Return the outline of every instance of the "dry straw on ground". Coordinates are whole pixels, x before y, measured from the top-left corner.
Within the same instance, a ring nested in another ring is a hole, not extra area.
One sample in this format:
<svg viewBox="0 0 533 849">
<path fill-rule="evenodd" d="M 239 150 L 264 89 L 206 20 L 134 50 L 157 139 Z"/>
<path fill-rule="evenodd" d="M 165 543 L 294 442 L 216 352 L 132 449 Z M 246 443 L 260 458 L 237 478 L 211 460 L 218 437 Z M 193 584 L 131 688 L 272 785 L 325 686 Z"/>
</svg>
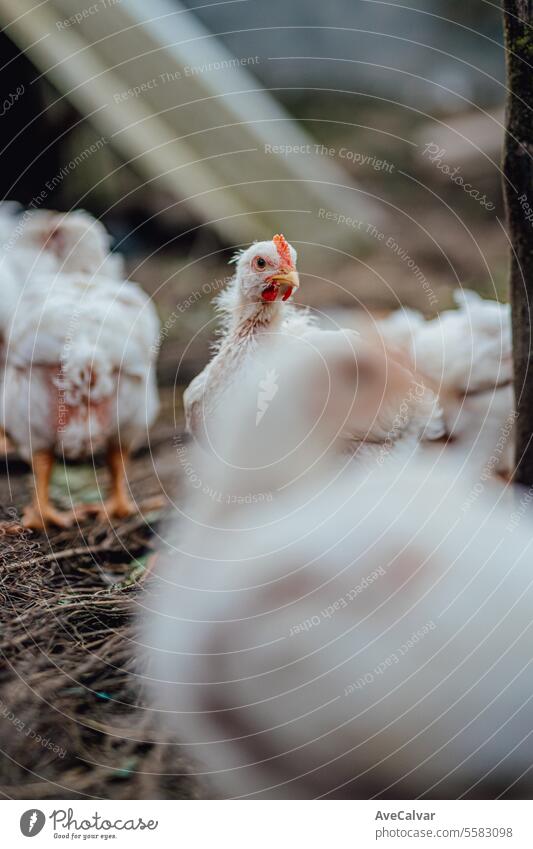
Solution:
<svg viewBox="0 0 533 849">
<path fill-rule="evenodd" d="M 149 555 L 154 546 L 153 535 L 160 517 L 136 517 L 114 526 L 94 523 L 47 536 L 26 534 L 0 538 L 0 796 L 6 798 L 114 798 L 118 799 L 187 798 L 199 796 L 200 788 L 188 770 L 176 742 L 162 734 L 160 726 L 142 703 L 142 678 L 139 674 L 137 627 L 140 595 L 150 583 Z M 134 473 L 141 481 L 136 490 L 152 486 L 143 466 L 147 458 L 135 461 Z M 20 475 L 9 481 L 16 505 L 26 488 Z"/>
</svg>

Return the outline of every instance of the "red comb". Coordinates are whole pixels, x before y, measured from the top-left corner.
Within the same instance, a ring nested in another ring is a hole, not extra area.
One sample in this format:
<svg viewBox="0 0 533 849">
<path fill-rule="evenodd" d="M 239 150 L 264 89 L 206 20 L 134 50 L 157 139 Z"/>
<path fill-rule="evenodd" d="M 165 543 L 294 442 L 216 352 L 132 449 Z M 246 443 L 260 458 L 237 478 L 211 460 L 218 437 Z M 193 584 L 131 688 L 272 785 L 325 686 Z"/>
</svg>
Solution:
<svg viewBox="0 0 533 849">
<path fill-rule="evenodd" d="M 275 234 L 272 240 L 276 247 L 277 252 L 284 266 L 289 268 L 293 268 L 293 265 L 290 251 L 290 247 L 284 236 L 281 234 Z"/>
</svg>

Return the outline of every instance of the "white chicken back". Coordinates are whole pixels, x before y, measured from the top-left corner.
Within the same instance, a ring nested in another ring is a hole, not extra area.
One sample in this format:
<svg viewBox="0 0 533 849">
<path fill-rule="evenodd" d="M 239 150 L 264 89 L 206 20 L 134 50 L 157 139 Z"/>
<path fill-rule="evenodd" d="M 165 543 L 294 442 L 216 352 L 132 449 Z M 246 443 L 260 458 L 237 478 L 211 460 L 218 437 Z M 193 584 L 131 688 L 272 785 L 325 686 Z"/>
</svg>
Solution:
<svg viewBox="0 0 533 849">
<path fill-rule="evenodd" d="M 58 453 L 70 458 L 80 458 L 101 449 L 106 440 L 115 433 L 130 446 L 152 422 L 157 411 L 157 395 L 153 374 L 151 349 L 156 344 L 159 324 L 152 304 L 139 287 L 132 283 L 122 284 L 103 277 L 91 278 L 82 274 L 64 274 L 45 279 L 40 276 L 27 285 L 11 331 L 4 387 L 4 408 L 5 428 L 15 437 L 21 454 L 28 459 L 33 451 L 52 446 Z M 57 423 L 62 413 L 57 411 L 58 399 L 65 408 L 63 425 Z M 86 424 L 84 419 L 89 394 L 91 401 Z"/>
<path fill-rule="evenodd" d="M 1 424 L 21 455 L 32 463 L 35 482 L 34 502 L 26 508 L 23 521 L 28 527 L 40 529 L 51 523 L 66 527 L 76 519 L 75 511 L 60 513 L 49 503 L 48 488 L 54 457 L 79 460 L 89 458 L 101 451 L 106 451 L 112 480 L 112 494 L 105 504 L 93 508 L 105 510 L 109 516 L 127 515 L 135 510 L 125 484 L 125 460 L 132 448 L 144 438 L 158 411 L 158 395 L 155 377 L 155 356 L 159 325 L 154 305 L 136 284 L 79 273 L 34 276 L 24 287 L 10 328 L 2 390 Z"/>
</svg>

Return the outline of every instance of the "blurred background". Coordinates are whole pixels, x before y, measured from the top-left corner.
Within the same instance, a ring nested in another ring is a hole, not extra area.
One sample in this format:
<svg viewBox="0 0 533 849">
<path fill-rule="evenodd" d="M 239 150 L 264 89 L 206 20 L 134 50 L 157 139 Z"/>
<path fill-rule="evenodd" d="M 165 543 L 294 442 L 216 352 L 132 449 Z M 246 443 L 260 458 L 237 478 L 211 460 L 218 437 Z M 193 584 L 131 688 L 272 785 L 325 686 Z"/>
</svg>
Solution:
<svg viewBox="0 0 533 849">
<path fill-rule="evenodd" d="M 116 249 L 126 253 L 129 274 L 154 295 L 165 329 L 160 368 L 162 382 L 174 381 L 186 383 L 204 363 L 214 328 L 211 299 L 228 277 L 227 261 L 235 247 L 280 231 L 298 248 L 301 277 L 300 301 L 328 314 L 344 308 L 381 312 L 405 304 L 432 314 L 451 305 L 451 292 L 457 284 L 505 299 L 507 267 L 499 168 L 504 96 L 504 59 L 499 5 L 481 0 L 412 0 L 408 3 L 373 0 L 331 0 L 327 3 L 233 0 L 219 2 L 111 0 L 54 0 L 43 5 L 27 0 L 1 0 L 3 164 L 0 176 L 2 198 L 64 210 L 82 206 L 103 220 L 114 236 Z"/>
</svg>

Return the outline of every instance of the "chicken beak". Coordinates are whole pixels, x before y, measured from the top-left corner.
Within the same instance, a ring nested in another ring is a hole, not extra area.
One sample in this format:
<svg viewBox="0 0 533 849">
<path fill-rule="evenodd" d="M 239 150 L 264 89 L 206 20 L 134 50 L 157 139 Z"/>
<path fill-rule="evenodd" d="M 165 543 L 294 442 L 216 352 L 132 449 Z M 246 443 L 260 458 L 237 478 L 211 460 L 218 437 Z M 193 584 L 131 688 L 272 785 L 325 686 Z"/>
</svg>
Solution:
<svg viewBox="0 0 533 849">
<path fill-rule="evenodd" d="M 271 278 L 280 288 L 280 292 L 283 301 L 286 301 L 291 295 L 294 290 L 299 288 L 299 278 L 298 273 L 294 270 L 276 274 Z"/>
</svg>

